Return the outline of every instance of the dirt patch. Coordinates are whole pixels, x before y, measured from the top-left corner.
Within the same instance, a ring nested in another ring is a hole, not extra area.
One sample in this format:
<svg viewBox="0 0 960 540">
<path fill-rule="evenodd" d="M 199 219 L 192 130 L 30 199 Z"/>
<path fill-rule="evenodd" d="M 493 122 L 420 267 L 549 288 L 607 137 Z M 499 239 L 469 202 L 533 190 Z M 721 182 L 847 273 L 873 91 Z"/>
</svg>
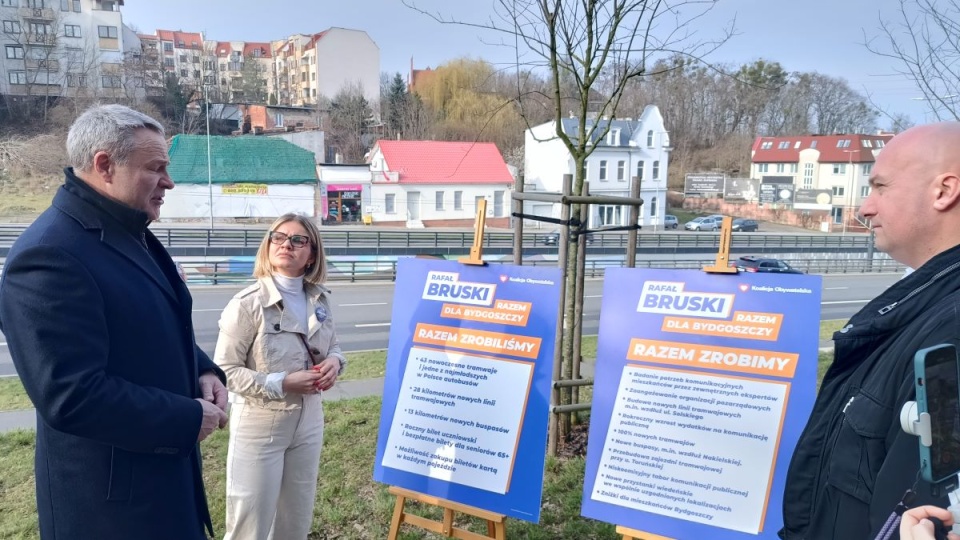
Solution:
<svg viewBox="0 0 960 540">
<path fill-rule="evenodd" d="M 558 442 L 558 457 L 564 458 L 581 457 L 586 456 L 589 431 L 589 419 L 586 419 L 571 427 L 571 432 L 567 440 Z"/>
</svg>

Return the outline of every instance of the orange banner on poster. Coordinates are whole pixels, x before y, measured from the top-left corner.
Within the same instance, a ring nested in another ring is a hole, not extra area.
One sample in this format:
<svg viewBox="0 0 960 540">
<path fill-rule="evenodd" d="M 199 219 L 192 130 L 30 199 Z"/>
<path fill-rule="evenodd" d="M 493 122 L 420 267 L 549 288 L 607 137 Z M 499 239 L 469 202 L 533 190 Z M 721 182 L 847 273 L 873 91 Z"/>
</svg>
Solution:
<svg viewBox="0 0 960 540">
<path fill-rule="evenodd" d="M 747 338 L 752 340 L 771 341 L 777 341 L 783 318 L 783 314 L 735 311 L 731 321 L 723 320 L 709 320 L 701 318 L 666 316 L 663 320 L 661 330 L 665 332 L 740 338 Z"/>
<path fill-rule="evenodd" d="M 475 351 L 534 359 L 538 358 L 541 338 L 531 337 L 479 330 L 418 323 L 412 340 L 417 343 L 464 349 Z"/>
<path fill-rule="evenodd" d="M 634 338 L 631 340 L 627 355 L 627 360 L 648 362 L 687 367 L 697 367 L 763 375 L 792 378 L 796 371 L 799 355 L 794 353 L 735 348 Z"/>
<path fill-rule="evenodd" d="M 440 317 L 483 322 L 496 323 L 517 326 L 526 326 L 529 319 L 529 314 L 532 308 L 532 303 L 524 302 L 497 300 L 492 308 L 446 303 L 442 305 Z"/>
</svg>

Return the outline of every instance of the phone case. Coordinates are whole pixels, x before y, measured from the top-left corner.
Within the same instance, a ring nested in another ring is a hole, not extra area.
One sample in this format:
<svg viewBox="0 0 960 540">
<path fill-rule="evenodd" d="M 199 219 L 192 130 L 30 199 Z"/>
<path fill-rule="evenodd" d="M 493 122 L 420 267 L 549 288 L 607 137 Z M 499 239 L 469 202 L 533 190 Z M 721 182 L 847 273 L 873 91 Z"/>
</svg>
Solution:
<svg viewBox="0 0 960 540">
<path fill-rule="evenodd" d="M 914 360 L 915 386 L 918 414 L 929 413 L 927 396 L 926 371 L 926 359 L 929 354 L 944 348 L 956 349 L 953 344 L 941 344 L 920 350 L 915 353 Z M 933 478 L 932 463 L 932 446 L 926 446 L 918 441 L 920 457 L 921 475 L 924 480 L 931 483 L 938 483 L 950 478 L 951 475 L 946 478 Z M 932 444 L 938 444 L 935 440 Z"/>
</svg>

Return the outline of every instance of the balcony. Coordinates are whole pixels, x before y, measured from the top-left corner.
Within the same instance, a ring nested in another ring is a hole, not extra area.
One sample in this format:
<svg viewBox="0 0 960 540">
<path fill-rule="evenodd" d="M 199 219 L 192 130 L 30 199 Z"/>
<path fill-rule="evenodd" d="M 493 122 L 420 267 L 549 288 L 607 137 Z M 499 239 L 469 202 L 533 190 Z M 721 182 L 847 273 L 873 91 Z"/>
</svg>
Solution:
<svg viewBox="0 0 960 540">
<path fill-rule="evenodd" d="M 27 33 L 25 41 L 27 45 L 55 46 L 57 41 L 57 36 L 53 34 L 37 34 Z"/>
<path fill-rule="evenodd" d="M 60 64 L 58 60 L 52 59 L 36 59 L 26 58 L 26 68 L 33 70 L 60 71 Z"/>
<path fill-rule="evenodd" d="M 19 14 L 22 19 L 30 21 L 50 21 L 54 20 L 55 16 L 53 9 L 45 8 L 33 8 L 28 7 L 19 9 Z"/>
</svg>

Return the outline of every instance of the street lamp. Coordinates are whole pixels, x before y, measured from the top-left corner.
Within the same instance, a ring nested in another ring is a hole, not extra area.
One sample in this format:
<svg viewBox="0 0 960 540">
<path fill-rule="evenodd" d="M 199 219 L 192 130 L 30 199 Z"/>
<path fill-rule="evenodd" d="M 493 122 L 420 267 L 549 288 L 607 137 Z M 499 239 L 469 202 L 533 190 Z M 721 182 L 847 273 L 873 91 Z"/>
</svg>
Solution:
<svg viewBox="0 0 960 540">
<path fill-rule="evenodd" d="M 207 154 L 208 183 L 209 203 L 209 218 L 210 230 L 214 229 L 213 187 L 212 186 L 212 166 L 211 151 L 210 114 L 209 101 L 206 84 L 202 85 L 205 106 L 206 108 L 206 132 Z"/>
<path fill-rule="evenodd" d="M 855 190 L 855 174 L 852 165 L 852 158 L 853 154 L 861 151 L 858 149 L 846 149 L 842 151 L 848 154 L 848 167 L 850 171 L 850 181 L 848 185 L 851 188 L 845 198 L 845 206 L 842 218 L 843 222 L 842 227 L 842 236 L 845 236 L 848 219 L 847 208 L 855 208 L 854 192 Z"/>
<path fill-rule="evenodd" d="M 657 204 L 656 213 L 659 216 L 654 216 L 655 220 L 655 231 L 657 231 L 658 224 L 665 229 L 665 214 L 666 198 L 665 194 L 668 177 L 668 172 L 666 164 L 663 159 L 665 149 L 669 153 L 669 131 L 658 131 L 660 141 L 658 153 L 658 164 L 656 182 L 656 192 Z M 662 187 L 664 198 L 660 199 L 660 193 Z"/>
</svg>

